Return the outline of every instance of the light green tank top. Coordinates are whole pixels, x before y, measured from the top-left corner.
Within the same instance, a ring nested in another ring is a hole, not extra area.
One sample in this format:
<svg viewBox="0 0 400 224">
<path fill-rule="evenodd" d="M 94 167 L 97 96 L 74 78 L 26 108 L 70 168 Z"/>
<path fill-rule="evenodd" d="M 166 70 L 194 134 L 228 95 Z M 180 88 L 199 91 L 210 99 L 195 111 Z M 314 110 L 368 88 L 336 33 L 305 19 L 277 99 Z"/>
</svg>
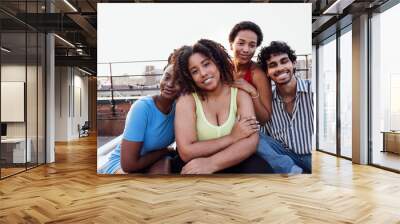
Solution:
<svg viewBox="0 0 400 224">
<path fill-rule="evenodd" d="M 192 94 L 195 100 L 196 108 L 196 119 L 197 139 L 200 141 L 204 140 L 208 140 L 218 138 L 230 134 L 233 127 L 236 119 L 237 107 L 236 99 L 237 93 L 237 88 L 230 87 L 231 91 L 230 109 L 229 113 L 228 118 L 221 126 L 217 126 L 209 123 L 205 116 L 201 102 L 197 94 L 192 92 Z"/>
</svg>

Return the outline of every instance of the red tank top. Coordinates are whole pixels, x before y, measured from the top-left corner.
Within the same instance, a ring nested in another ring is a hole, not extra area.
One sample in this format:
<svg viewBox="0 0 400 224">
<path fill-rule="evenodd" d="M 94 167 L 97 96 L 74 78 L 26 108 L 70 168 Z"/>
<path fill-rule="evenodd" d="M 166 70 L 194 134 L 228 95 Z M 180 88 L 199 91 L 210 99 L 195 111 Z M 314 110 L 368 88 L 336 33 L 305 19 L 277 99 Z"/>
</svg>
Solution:
<svg viewBox="0 0 400 224">
<path fill-rule="evenodd" d="M 244 75 L 243 78 L 245 80 L 251 84 L 253 85 L 252 81 L 252 77 L 251 68 L 249 68 Z"/>
</svg>

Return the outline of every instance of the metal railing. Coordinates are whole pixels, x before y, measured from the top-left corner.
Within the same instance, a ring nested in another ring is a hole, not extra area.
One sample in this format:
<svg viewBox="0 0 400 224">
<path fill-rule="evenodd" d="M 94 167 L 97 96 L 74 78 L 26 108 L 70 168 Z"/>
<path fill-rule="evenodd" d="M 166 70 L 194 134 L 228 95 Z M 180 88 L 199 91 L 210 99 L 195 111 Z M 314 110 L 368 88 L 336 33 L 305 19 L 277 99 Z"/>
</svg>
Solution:
<svg viewBox="0 0 400 224">
<path fill-rule="evenodd" d="M 159 88 L 159 84 L 162 74 L 162 68 L 167 64 L 167 60 L 143 60 L 139 61 L 132 61 L 116 62 L 98 63 L 97 90 L 97 106 L 98 136 L 115 136 L 122 133 L 126 116 L 132 104 L 138 99 L 143 96 L 158 94 Z M 296 67 L 297 71 L 297 75 L 304 79 L 311 79 L 311 55 L 297 55 L 297 62 Z M 99 69 L 99 65 L 104 68 Z"/>
</svg>

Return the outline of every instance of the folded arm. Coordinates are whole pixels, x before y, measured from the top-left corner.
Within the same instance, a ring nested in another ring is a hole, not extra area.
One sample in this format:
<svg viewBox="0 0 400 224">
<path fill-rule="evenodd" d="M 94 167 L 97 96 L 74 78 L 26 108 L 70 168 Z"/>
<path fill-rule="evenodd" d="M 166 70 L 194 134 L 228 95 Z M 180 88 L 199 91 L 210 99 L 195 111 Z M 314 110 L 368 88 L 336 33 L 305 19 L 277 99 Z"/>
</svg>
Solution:
<svg viewBox="0 0 400 224">
<path fill-rule="evenodd" d="M 257 130 L 259 129 L 254 129 L 254 124 L 252 124 L 252 133 L 243 138 L 239 139 L 231 144 L 227 146 L 208 156 L 201 157 L 197 157 L 191 160 L 186 164 L 182 170 L 182 174 L 196 174 L 213 173 L 235 165 L 239 163 L 252 155 L 256 151 L 256 147 L 258 143 L 258 135 Z M 237 96 L 238 114 L 242 117 L 254 117 L 255 114 L 251 98 L 246 92 L 239 90 Z"/>
<path fill-rule="evenodd" d="M 177 146 L 181 158 L 185 163 L 195 158 L 209 156 L 223 149 L 237 141 L 234 136 L 230 135 L 225 136 L 221 138 L 211 140 L 203 141 L 197 141 L 196 122 L 196 111 L 195 103 L 194 99 L 192 95 L 184 95 L 179 98 L 176 105 L 175 124 L 175 134 Z"/>
<path fill-rule="evenodd" d="M 162 149 L 150 152 L 142 156 L 140 154 L 140 150 L 142 146 L 143 142 L 138 142 L 130 141 L 123 139 L 121 143 L 121 167 L 123 171 L 129 173 L 136 172 L 143 169 L 148 167 L 153 164 L 164 156 L 168 153 L 168 149 Z"/>
</svg>

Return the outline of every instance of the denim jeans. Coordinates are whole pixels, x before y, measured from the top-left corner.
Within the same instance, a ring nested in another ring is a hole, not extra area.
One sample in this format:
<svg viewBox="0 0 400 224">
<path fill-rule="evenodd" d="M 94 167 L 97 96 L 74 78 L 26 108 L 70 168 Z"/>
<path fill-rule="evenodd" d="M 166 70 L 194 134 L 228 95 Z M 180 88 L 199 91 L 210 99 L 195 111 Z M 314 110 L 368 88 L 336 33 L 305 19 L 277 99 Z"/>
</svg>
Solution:
<svg viewBox="0 0 400 224">
<path fill-rule="evenodd" d="M 311 173 L 311 154 L 301 155 L 295 153 L 291 150 L 287 149 L 278 141 L 271 137 L 264 134 L 265 133 L 260 133 L 259 143 L 257 149 L 257 154 L 269 163 L 275 173 L 290 173 L 293 166 L 297 166 L 303 169 L 303 173 Z"/>
</svg>

